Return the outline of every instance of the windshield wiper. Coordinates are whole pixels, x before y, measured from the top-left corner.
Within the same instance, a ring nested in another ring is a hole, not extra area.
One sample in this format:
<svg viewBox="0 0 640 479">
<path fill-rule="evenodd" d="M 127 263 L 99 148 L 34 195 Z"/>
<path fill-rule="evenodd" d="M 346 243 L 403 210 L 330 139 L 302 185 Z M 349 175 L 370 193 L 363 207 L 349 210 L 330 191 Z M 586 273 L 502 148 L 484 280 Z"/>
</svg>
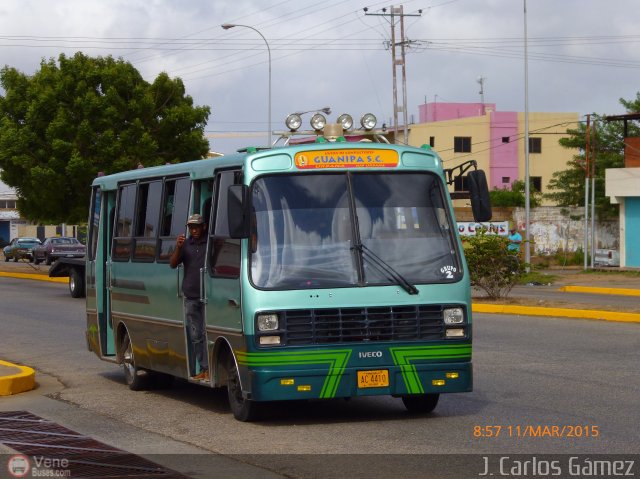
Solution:
<svg viewBox="0 0 640 479">
<path fill-rule="evenodd" d="M 414 295 L 419 293 L 418 289 L 413 285 L 396 270 L 374 253 L 368 247 L 361 243 L 358 243 L 351 248 L 359 251 L 364 259 L 368 260 L 378 271 L 383 273 L 389 280 L 393 281 L 407 291 L 409 294 Z"/>
</svg>

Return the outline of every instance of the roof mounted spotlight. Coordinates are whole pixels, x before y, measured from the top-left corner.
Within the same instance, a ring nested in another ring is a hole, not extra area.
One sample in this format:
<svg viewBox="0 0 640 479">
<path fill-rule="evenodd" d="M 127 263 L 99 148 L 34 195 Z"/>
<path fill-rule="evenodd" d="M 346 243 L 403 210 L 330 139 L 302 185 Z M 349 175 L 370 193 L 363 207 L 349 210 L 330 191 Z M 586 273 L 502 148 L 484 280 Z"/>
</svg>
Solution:
<svg viewBox="0 0 640 479">
<path fill-rule="evenodd" d="M 343 114 L 338 117 L 337 122 L 337 123 L 341 125 L 343 130 L 346 131 L 350 130 L 353 126 L 353 119 L 351 115 L 347 114 Z"/>
<path fill-rule="evenodd" d="M 302 123 L 301 116 L 297 113 L 293 113 L 288 115 L 285 121 L 286 126 L 290 129 L 289 130 L 293 132 L 297 131 L 300 127 Z"/>
<path fill-rule="evenodd" d="M 326 120 L 325 116 L 319 113 L 315 113 L 312 117 L 310 121 L 310 124 L 313 129 L 317 131 L 322 130 L 326 124 Z"/>
<path fill-rule="evenodd" d="M 374 114 L 370 113 L 365 113 L 361 118 L 361 126 L 366 130 L 371 130 L 375 127 L 377 123 L 377 119 Z"/>
</svg>

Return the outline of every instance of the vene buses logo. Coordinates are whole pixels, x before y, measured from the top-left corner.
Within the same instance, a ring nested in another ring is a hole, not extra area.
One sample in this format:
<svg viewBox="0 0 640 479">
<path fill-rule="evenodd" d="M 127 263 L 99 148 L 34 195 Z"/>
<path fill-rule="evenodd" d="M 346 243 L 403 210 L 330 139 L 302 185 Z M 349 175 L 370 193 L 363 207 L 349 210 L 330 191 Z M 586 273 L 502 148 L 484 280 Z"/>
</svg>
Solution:
<svg viewBox="0 0 640 479">
<path fill-rule="evenodd" d="M 30 471 L 31 467 L 28 457 L 23 455 L 14 455 L 9 458 L 7 465 L 7 469 L 11 477 L 20 478 L 26 477 Z"/>
</svg>

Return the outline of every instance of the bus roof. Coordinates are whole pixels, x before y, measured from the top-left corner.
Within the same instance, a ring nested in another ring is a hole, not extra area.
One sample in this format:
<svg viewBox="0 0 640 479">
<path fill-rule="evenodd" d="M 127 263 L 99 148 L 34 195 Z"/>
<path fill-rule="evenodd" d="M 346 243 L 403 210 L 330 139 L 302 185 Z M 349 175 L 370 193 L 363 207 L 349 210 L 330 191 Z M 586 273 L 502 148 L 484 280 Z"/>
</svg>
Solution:
<svg viewBox="0 0 640 479">
<path fill-rule="evenodd" d="M 248 178 L 270 171 L 334 170 L 347 168 L 360 169 L 396 169 L 427 170 L 434 171 L 441 175 L 443 170 L 441 161 L 437 154 L 426 145 L 420 148 L 406 146 L 367 142 L 327 142 L 325 143 L 301 144 L 265 149 L 248 148 L 237 153 L 226 156 L 196 160 L 182 163 L 135 169 L 98 177 L 93 181 L 92 186 L 98 186 L 106 190 L 116 189 L 119 183 L 157 177 L 188 175 L 191 179 L 210 178 L 216 169 L 246 166 Z"/>
</svg>

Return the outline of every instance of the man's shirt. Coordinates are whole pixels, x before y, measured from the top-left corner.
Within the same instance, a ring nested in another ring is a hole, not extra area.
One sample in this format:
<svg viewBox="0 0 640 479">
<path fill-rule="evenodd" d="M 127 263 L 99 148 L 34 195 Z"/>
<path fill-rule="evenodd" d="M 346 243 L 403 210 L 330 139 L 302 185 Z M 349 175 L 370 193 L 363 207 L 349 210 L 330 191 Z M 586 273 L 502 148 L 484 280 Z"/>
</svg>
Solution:
<svg viewBox="0 0 640 479">
<path fill-rule="evenodd" d="M 192 236 L 186 239 L 180 252 L 179 261 L 184 267 L 184 278 L 182 284 L 182 289 L 184 296 L 188 299 L 200 299 L 200 269 L 204 267 L 205 263 L 205 257 L 207 240 L 205 236 L 196 241 Z"/>
</svg>

